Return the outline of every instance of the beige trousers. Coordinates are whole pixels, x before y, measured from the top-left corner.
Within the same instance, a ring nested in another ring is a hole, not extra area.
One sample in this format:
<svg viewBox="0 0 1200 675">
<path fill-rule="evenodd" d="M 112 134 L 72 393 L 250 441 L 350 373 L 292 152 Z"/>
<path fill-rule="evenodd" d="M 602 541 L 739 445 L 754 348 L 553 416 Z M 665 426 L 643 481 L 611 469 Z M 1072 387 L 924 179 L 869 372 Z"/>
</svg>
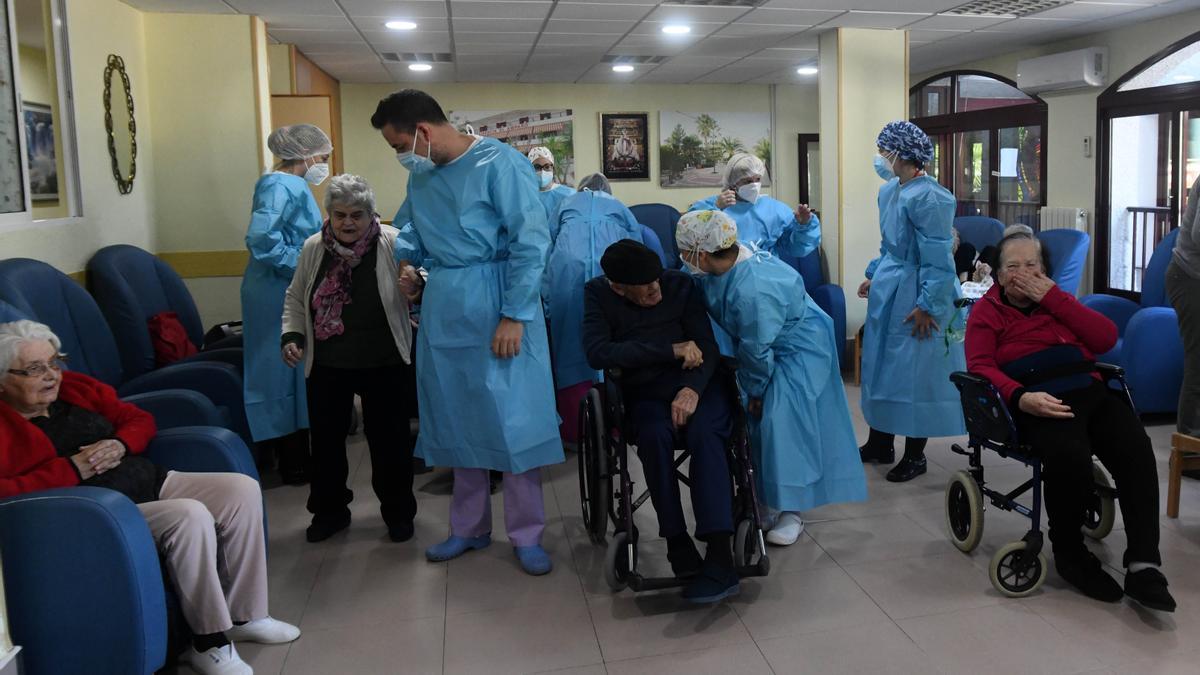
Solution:
<svg viewBox="0 0 1200 675">
<path fill-rule="evenodd" d="M 229 630 L 235 620 L 241 622 L 265 618 L 268 613 L 268 592 L 261 490 L 258 481 L 239 473 L 189 473 L 172 471 L 168 474 L 157 501 L 137 505 L 146 520 L 159 552 L 165 559 L 170 578 L 178 594 L 184 618 L 195 634 L 209 634 Z"/>
</svg>

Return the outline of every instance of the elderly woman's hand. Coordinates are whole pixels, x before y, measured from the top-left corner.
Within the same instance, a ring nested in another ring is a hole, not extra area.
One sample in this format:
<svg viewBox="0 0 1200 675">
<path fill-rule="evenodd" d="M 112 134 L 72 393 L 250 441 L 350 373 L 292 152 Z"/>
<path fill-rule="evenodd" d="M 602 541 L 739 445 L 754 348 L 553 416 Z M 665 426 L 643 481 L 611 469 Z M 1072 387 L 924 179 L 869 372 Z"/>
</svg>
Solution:
<svg viewBox="0 0 1200 675">
<path fill-rule="evenodd" d="M 400 272 L 398 283 L 401 292 L 411 303 L 415 304 L 419 303 L 423 294 L 424 286 L 424 282 L 420 275 L 414 267 L 410 265 L 405 265 Z"/>
<path fill-rule="evenodd" d="M 857 293 L 857 297 L 865 299 L 869 297 L 869 293 L 871 285 L 871 279 L 867 279 L 862 282 L 858 288 Z"/>
<path fill-rule="evenodd" d="M 1009 283 L 1019 292 L 1034 302 L 1041 302 L 1047 293 L 1056 286 L 1055 282 L 1040 272 L 1030 275 L 1014 276 Z"/>
<path fill-rule="evenodd" d="M 114 439 L 105 439 L 80 448 L 79 452 L 69 458 L 76 466 L 82 479 L 86 480 L 96 475 L 101 474 L 117 466 L 126 453 L 124 444 Z"/>
<path fill-rule="evenodd" d="M 282 348 L 282 357 L 285 363 L 290 367 L 294 367 L 302 361 L 304 350 L 295 343 L 290 342 Z"/>
<path fill-rule="evenodd" d="M 1070 407 L 1066 405 L 1060 400 L 1045 392 L 1028 392 L 1021 395 L 1018 403 L 1020 410 L 1028 414 L 1040 417 L 1067 419 L 1074 417 Z"/>
</svg>

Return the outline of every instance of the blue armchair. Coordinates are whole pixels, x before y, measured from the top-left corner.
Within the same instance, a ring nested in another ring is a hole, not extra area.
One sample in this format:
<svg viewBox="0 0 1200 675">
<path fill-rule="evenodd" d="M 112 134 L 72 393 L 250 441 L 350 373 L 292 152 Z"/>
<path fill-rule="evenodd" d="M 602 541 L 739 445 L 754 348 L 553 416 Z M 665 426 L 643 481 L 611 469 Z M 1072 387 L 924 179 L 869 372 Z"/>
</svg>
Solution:
<svg viewBox="0 0 1200 675">
<path fill-rule="evenodd" d="M 971 244 L 978 252 L 982 252 L 986 246 L 995 246 L 1002 239 L 1005 226 L 1002 222 L 993 218 L 982 216 L 962 216 L 954 218 L 953 226 L 959 233 L 960 241 Z"/>
<path fill-rule="evenodd" d="M 0 500 L 0 539 L 8 613 L 14 642 L 22 646 L 23 670 L 27 675 L 65 675 L 92 673 L 151 674 L 164 665 L 167 648 L 166 594 L 158 555 L 145 520 L 135 505 L 120 493 L 102 488 L 76 487 L 42 491 Z M 239 437 L 224 429 L 186 427 L 159 432 L 147 452 L 153 460 L 171 469 L 198 471 L 239 471 L 257 478 L 247 449 Z"/>
<path fill-rule="evenodd" d="M 218 362 L 193 362 L 176 364 L 129 379 L 124 373 L 114 337 L 93 298 L 80 286 L 64 274 L 43 262 L 29 259 L 0 260 L 0 298 L 27 317 L 47 324 L 62 341 L 64 350 L 71 356 L 71 368 L 96 378 L 116 388 L 122 397 L 165 389 L 186 389 L 200 392 L 216 405 L 222 416 L 222 426 L 234 430 L 250 445 L 252 441 L 243 403 L 243 384 L 241 374 L 235 366 Z"/>
<path fill-rule="evenodd" d="M 1119 329 L 1120 338 L 1112 351 L 1098 356 L 1098 360 L 1123 366 L 1136 408 L 1141 413 L 1176 412 L 1182 383 L 1183 349 L 1176 313 L 1166 297 L 1165 275 L 1179 230 L 1173 230 L 1158 244 L 1144 273 L 1140 304 L 1122 297 L 1104 294 L 1094 294 L 1083 297 L 1080 302 L 1112 319 Z"/>
<path fill-rule="evenodd" d="M 1037 236 L 1046 252 L 1049 259 L 1052 278 L 1062 290 L 1073 295 L 1077 294 L 1084 270 L 1090 245 L 1090 236 L 1085 232 L 1069 229 L 1054 229 L 1039 232 Z"/>
<path fill-rule="evenodd" d="M 664 268 L 670 268 L 670 260 L 664 250 L 660 239 L 656 233 L 649 227 L 642 225 L 643 243 L 658 255 L 663 264 Z"/>
<path fill-rule="evenodd" d="M 658 203 L 631 205 L 630 210 L 639 222 L 654 231 L 669 262 L 666 267 L 670 269 L 678 269 L 682 266 L 675 240 L 675 229 L 681 213 L 669 205 Z"/>
<path fill-rule="evenodd" d="M 184 282 L 171 267 L 150 253 L 132 245 L 114 245 L 100 249 L 87 264 L 89 288 L 114 335 L 125 378 L 134 378 L 156 369 L 155 356 L 147 321 L 160 312 L 175 312 L 193 344 L 200 350 L 204 347 L 204 331 L 197 308 Z M 230 347 L 203 351 L 183 361 L 216 361 L 229 363 L 241 370 L 243 361 L 241 348 Z"/>
<path fill-rule="evenodd" d="M 844 290 L 839 286 L 826 282 L 821 259 L 821 250 L 817 249 L 803 258 L 797 259 L 787 253 L 779 252 L 778 257 L 798 271 L 803 279 L 807 293 L 811 296 L 821 309 L 832 318 L 837 345 L 838 358 L 840 367 L 845 368 L 849 357 L 846 348 L 846 311 Z"/>
</svg>

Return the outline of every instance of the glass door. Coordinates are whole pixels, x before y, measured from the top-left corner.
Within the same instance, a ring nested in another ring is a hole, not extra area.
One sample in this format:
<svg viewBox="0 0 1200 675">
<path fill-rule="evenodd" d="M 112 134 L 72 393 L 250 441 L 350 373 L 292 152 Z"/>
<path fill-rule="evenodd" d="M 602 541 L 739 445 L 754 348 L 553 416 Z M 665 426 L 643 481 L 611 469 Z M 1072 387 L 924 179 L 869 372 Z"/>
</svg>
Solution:
<svg viewBox="0 0 1200 675">
<path fill-rule="evenodd" d="M 799 134 L 798 144 L 799 180 L 799 203 L 806 203 L 815 211 L 819 211 L 821 198 L 820 161 L 820 153 L 819 134 Z"/>
<path fill-rule="evenodd" d="M 992 145 L 989 131 L 985 130 L 960 132 L 953 134 L 953 145 L 956 157 L 954 164 L 954 186 L 952 190 L 958 202 L 957 216 L 992 216 L 992 210 L 990 201 L 991 191 L 990 173 L 992 158 Z"/>
<path fill-rule="evenodd" d="M 1113 118 L 1110 122 L 1109 180 L 1108 231 L 1108 286 L 1113 290 L 1140 293 L 1143 274 L 1155 247 L 1173 226 L 1177 177 L 1174 150 L 1178 117 L 1177 113 L 1152 113 L 1141 115 Z"/>
<path fill-rule="evenodd" d="M 1043 190 L 1041 173 L 1042 129 L 1040 125 L 1005 128 L 998 130 L 999 164 L 994 176 L 997 180 L 998 198 L 993 216 L 1007 225 L 1020 223 L 1038 229 Z"/>
</svg>

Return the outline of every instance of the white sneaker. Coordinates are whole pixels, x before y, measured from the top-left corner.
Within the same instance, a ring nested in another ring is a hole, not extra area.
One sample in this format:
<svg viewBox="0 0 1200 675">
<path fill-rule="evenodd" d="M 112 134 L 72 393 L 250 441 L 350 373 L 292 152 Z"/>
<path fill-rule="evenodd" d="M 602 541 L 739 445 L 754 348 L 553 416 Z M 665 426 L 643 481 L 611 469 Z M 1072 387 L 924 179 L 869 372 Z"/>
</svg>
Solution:
<svg viewBox="0 0 1200 675">
<path fill-rule="evenodd" d="M 200 675 L 253 675 L 253 669 L 241 659 L 232 643 L 224 646 L 212 648 L 200 653 L 193 647 L 188 650 L 185 657 L 188 664 Z"/>
<path fill-rule="evenodd" d="M 262 619 L 251 621 L 239 626 L 237 624 L 225 632 L 226 637 L 232 642 L 253 642 L 265 644 L 280 644 L 292 642 L 301 636 L 301 631 L 295 626 L 275 619 L 268 616 Z"/>
<path fill-rule="evenodd" d="M 803 530 L 803 522 L 799 516 L 792 512 L 783 512 L 774 526 L 766 535 L 766 542 L 778 546 L 789 546 L 796 542 Z"/>
</svg>

